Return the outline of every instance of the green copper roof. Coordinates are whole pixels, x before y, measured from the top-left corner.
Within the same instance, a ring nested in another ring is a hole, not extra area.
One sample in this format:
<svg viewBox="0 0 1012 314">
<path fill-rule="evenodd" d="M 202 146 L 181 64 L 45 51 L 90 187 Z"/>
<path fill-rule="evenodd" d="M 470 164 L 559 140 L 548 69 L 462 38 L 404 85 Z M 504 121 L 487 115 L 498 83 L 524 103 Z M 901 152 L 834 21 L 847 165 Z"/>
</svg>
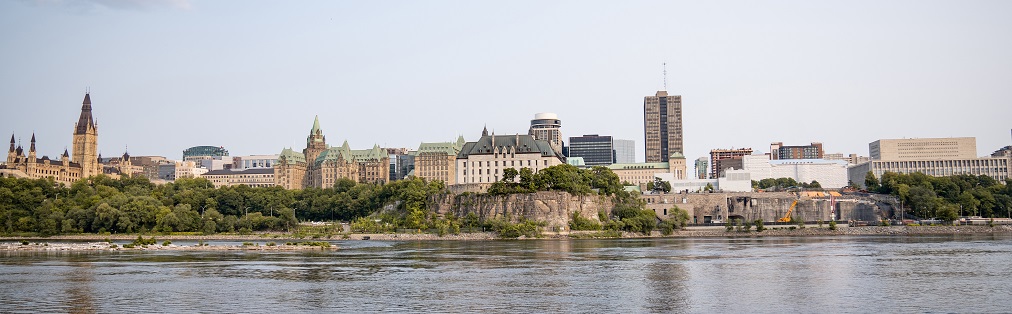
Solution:
<svg viewBox="0 0 1012 314">
<path fill-rule="evenodd" d="M 418 148 L 417 153 L 440 153 L 448 155 L 455 156 L 459 153 L 462 145 L 457 145 L 457 143 L 445 142 L 440 142 L 436 143 L 421 143 Z"/>
<path fill-rule="evenodd" d="M 292 163 L 306 163 L 305 156 L 301 153 L 296 152 L 289 148 L 285 148 L 279 155 L 279 161 L 283 160 Z"/>
<path fill-rule="evenodd" d="M 567 163 L 574 166 L 581 167 L 586 166 L 585 161 L 583 157 L 568 157 L 567 159 Z"/>
<path fill-rule="evenodd" d="M 313 126 L 310 132 L 311 134 L 315 134 L 316 132 L 320 130 L 318 115 L 316 117 L 315 115 Z"/>
<path fill-rule="evenodd" d="M 388 157 L 385 151 L 376 144 L 372 149 L 360 150 L 351 150 L 347 141 L 345 141 L 341 147 L 332 147 L 325 150 L 319 155 L 315 161 L 316 164 L 320 164 L 326 161 L 337 160 L 344 160 L 348 162 L 352 162 L 376 160 L 381 160 Z"/>
</svg>

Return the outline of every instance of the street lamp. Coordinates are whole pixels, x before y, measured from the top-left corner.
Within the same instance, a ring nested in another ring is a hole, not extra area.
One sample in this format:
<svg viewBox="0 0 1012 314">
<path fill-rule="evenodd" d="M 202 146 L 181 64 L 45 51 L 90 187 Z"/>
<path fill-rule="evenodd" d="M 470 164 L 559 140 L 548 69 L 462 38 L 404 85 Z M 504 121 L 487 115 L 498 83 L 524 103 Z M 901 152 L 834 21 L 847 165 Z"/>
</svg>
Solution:
<svg viewBox="0 0 1012 314">
<path fill-rule="evenodd" d="M 246 206 L 244 209 L 245 213 L 244 214 L 245 219 L 247 222 L 248 225 L 250 223 L 248 217 L 248 209 L 251 207 Z M 252 229 L 252 226 L 250 226 L 250 229 Z"/>
</svg>

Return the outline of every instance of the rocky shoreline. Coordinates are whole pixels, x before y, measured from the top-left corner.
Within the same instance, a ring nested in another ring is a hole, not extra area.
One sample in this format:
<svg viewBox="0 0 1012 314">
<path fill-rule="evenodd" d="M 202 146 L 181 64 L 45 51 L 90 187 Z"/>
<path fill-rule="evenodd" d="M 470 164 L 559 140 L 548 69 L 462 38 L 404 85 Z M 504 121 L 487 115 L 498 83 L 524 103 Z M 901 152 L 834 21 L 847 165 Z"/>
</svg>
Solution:
<svg viewBox="0 0 1012 314">
<path fill-rule="evenodd" d="M 156 244 L 152 245 L 139 245 L 131 247 L 104 242 L 75 243 L 67 242 L 11 242 L 0 243 L 0 251 L 42 251 L 49 252 L 72 251 L 296 251 L 319 250 L 330 250 L 338 248 L 334 246 L 292 245 L 279 244 L 275 245 L 209 245 L 177 245 L 173 244 L 165 245 Z"/>
<path fill-rule="evenodd" d="M 107 242 L 137 239 L 137 235 L 67 235 L 44 238 L 26 238 L 8 237 L 0 238 L 0 244 L 0 251 L 190 251 L 296 251 L 337 249 L 336 245 L 320 246 L 331 241 L 342 240 L 413 241 L 478 241 L 499 240 L 495 233 L 482 232 L 449 235 L 397 233 L 391 234 L 357 234 L 341 235 L 327 239 L 300 239 L 291 234 L 217 235 L 200 236 L 188 235 L 177 235 L 153 236 L 159 241 L 245 241 L 244 245 L 190 245 L 160 244 L 125 246 Z M 724 237 L 781 237 L 826 236 L 883 236 L 1012 234 L 1012 226 L 883 226 L 841 227 L 836 230 L 815 226 L 791 229 L 787 227 L 768 228 L 762 232 L 750 231 L 727 231 L 723 228 L 712 227 L 698 228 L 689 228 L 677 231 L 666 237 L 655 231 L 650 235 L 623 232 L 621 238 L 701 238 Z M 579 231 L 572 233 L 545 233 L 543 239 L 565 240 L 579 238 L 592 238 L 596 231 Z M 82 243 L 66 241 L 94 241 Z"/>
<path fill-rule="evenodd" d="M 754 228 L 750 232 L 727 231 L 723 228 L 706 230 L 680 230 L 670 237 L 761 237 L 784 236 L 861 236 L 894 235 L 900 236 L 909 235 L 988 234 L 1012 234 L 1012 226 L 990 226 L 873 226 L 851 227 L 841 227 L 836 230 L 831 230 L 826 227 L 809 226 L 802 229 L 791 229 L 783 227 L 769 228 L 761 232 L 756 232 Z"/>
</svg>

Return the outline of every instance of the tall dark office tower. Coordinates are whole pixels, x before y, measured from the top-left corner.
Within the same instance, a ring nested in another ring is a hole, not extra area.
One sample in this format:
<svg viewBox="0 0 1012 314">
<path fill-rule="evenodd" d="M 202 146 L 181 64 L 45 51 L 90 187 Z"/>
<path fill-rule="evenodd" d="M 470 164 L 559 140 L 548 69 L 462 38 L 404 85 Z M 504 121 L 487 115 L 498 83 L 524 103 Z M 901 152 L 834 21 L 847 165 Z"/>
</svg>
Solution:
<svg viewBox="0 0 1012 314">
<path fill-rule="evenodd" d="M 649 163 L 656 162 L 667 162 L 673 153 L 683 153 L 682 112 L 682 104 L 680 95 L 669 96 L 666 91 L 658 91 L 655 96 L 644 96 L 644 109 L 645 161 Z"/>
<path fill-rule="evenodd" d="M 569 157 L 582 157 L 587 166 L 606 166 L 615 163 L 615 153 L 612 136 L 600 136 L 596 134 L 592 134 L 579 137 L 569 137 Z"/>
</svg>

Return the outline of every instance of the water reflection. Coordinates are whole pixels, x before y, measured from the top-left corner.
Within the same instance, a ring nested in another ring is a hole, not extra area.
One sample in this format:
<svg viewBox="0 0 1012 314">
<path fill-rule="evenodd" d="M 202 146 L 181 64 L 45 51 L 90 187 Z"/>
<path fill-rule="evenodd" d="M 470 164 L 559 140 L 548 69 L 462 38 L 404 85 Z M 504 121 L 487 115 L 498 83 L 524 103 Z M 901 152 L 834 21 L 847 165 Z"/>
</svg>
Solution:
<svg viewBox="0 0 1012 314">
<path fill-rule="evenodd" d="M 70 268 L 63 274 L 67 279 L 65 286 L 67 296 L 64 300 L 64 305 L 70 313 L 95 313 L 96 309 L 92 298 L 91 289 L 91 284 L 94 280 L 93 266 L 89 263 L 85 262 L 72 262 Z"/>
<path fill-rule="evenodd" d="M 4 252 L 0 261 L 0 312 L 35 312 L 48 310 L 74 313 L 138 311 L 145 312 L 603 312 L 722 312 L 750 309 L 762 312 L 811 311 L 815 309 L 849 312 L 881 311 L 875 304 L 902 304 L 903 311 L 952 311 L 945 297 L 975 305 L 967 312 L 991 312 L 1007 310 L 1012 289 L 1005 281 L 1012 273 L 1006 262 L 1012 258 L 1012 236 L 936 236 L 928 237 L 860 237 L 672 239 L 412 242 L 338 241 L 339 250 L 299 252 Z"/>
</svg>

